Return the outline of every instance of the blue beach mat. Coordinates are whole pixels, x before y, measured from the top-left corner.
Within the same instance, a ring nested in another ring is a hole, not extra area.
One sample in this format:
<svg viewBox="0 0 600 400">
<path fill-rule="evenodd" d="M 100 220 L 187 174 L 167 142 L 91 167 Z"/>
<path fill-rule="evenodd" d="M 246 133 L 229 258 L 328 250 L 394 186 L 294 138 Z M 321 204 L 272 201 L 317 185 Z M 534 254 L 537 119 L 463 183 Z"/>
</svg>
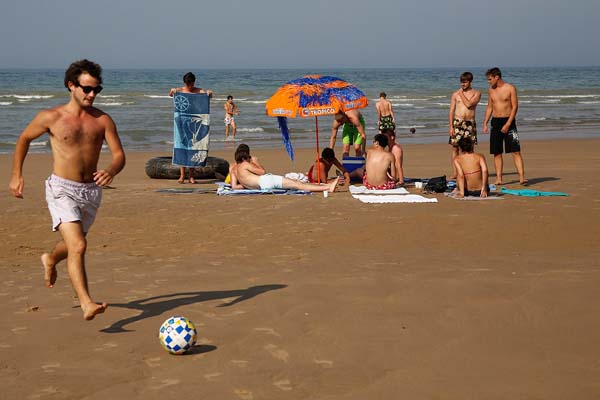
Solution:
<svg viewBox="0 0 600 400">
<path fill-rule="evenodd" d="M 570 196 L 566 193 L 560 192 L 555 192 L 541 191 L 529 189 L 521 189 L 517 190 L 509 189 L 503 187 L 500 191 L 501 193 L 519 196 L 533 197 L 552 196 Z"/>
<path fill-rule="evenodd" d="M 222 184 L 218 184 L 219 186 L 217 189 L 217 195 L 223 196 L 227 195 L 262 195 L 266 194 L 283 195 L 311 195 L 312 192 L 293 189 L 273 189 L 269 190 L 251 189 L 233 189 L 228 185 Z"/>
<path fill-rule="evenodd" d="M 173 100 L 174 104 L 174 139 L 172 163 L 175 165 L 187 167 L 201 167 L 205 166 L 208 154 L 209 140 L 210 114 L 210 97 L 206 94 L 195 94 L 183 93 L 177 92 L 174 96 Z"/>
</svg>

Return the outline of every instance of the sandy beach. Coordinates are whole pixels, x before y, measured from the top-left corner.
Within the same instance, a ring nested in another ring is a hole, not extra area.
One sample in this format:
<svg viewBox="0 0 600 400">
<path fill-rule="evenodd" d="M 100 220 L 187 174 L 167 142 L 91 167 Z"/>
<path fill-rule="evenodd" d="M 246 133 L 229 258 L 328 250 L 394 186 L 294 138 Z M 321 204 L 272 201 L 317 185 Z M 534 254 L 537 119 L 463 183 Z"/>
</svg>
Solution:
<svg viewBox="0 0 600 400">
<path fill-rule="evenodd" d="M 25 163 L 25 200 L 13 199 L 7 189 L 13 156 L 0 155 L 4 186 L 0 197 L 2 250 L 0 257 L 0 399 L 158 399 L 180 397 L 207 399 L 599 399 L 600 393 L 600 177 L 598 173 L 600 139 L 583 140 L 523 141 L 523 155 L 531 189 L 568 192 L 568 197 L 519 197 L 507 195 L 496 201 L 457 201 L 438 195 L 436 204 L 363 204 L 349 195 L 346 186 L 328 196 L 219 196 L 212 194 L 159 194 L 155 189 L 181 187 L 176 181 L 148 179 L 143 171 L 146 160 L 166 153 L 128 153 L 127 167 L 104 193 L 103 205 L 88 237 L 87 270 L 93 299 L 110 303 L 107 312 L 89 323 L 83 320 L 63 263 L 54 289 L 45 288 L 39 255 L 50 249 L 60 236 L 51 232 L 42 183 L 51 172 L 51 155 L 30 154 Z M 449 150 L 445 144 L 404 145 L 406 177 L 428 177 L 450 173 Z M 198 327 L 198 343 L 189 355 L 171 356 L 161 348 L 156 334 L 163 321 L 174 314 L 189 317 Z M 252 150 L 270 173 L 305 172 L 314 156 L 314 149 L 296 149 L 297 159 L 293 168 L 283 149 Z M 520 188 L 511 157 L 505 157 L 505 180 L 508 188 Z M 210 153 L 231 161 L 233 149 Z M 493 179 L 493 159 L 486 154 L 491 174 Z M 215 188 L 215 184 L 201 184 L 196 188 Z M 487 154 L 487 143 L 477 150 Z"/>
</svg>

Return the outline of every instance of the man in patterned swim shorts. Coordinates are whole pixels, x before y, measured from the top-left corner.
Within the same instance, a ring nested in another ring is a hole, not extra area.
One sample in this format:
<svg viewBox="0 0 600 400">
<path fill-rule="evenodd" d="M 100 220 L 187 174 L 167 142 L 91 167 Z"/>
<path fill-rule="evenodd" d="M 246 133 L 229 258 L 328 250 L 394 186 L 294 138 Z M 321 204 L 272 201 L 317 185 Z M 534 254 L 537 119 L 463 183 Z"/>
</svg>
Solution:
<svg viewBox="0 0 600 400">
<path fill-rule="evenodd" d="M 391 102 L 387 100 L 387 94 L 384 92 L 380 92 L 380 100 L 376 104 L 376 109 L 378 113 L 378 128 L 380 133 L 387 129 L 395 130 L 395 118 Z"/>
<path fill-rule="evenodd" d="M 385 149 L 388 145 L 388 137 L 384 134 L 376 134 L 372 146 L 367 153 L 366 160 L 365 169 L 363 177 L 363 184 L 369 189 L 382 190 L 393 189 L 396 185 L 397 172 L 395 166 L 395 160 L 393 155 Z"/>
<path fill-rule="evenodd" d="M 454 92 L 451 98 L 449 116 L 449 139 L 448 143 L 452 146 L 451 151 L 451 162 L 453 170 L 452 179 L 456 179 L 457 172 L 453 162 L 459 153 L 458 148 L 458 143 L 462 137 L 469 137 L 473 142 L 473 144 L 477 144 L 477 134 L 475 118 L 476 107 L 481 97 L 481 93 L 471 87 L 473 76 L 471 72 L 465 72 L 460 76 L 461 88 Z"/>
</svg>

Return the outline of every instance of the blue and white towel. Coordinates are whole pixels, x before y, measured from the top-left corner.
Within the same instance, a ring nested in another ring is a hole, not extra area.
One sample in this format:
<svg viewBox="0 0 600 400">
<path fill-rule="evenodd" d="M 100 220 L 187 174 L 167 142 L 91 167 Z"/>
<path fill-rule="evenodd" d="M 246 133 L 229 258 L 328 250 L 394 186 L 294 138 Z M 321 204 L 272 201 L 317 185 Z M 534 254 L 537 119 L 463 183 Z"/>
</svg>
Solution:
<svg viewBox="0 0 600 400">
<path fill-rule="evenodd" d="M 210 106 L 210 97 L 206 94 L 193 94 L 177 92 L 173 97 L 174 105 L 174 142 L 172 164 L 187 167 L 200 167 L 205 166 L 209 148 Z"/>
</svg>

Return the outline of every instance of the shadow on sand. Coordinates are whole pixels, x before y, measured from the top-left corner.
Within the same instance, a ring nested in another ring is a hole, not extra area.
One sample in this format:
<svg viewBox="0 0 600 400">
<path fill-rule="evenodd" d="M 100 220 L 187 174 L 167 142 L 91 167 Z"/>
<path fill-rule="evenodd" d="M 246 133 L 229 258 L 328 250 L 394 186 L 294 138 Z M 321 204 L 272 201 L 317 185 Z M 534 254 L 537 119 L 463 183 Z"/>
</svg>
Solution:
<svg viewBox="0 0 600 400">
<path fill-rule="evenodd" d="M 135 300 L 128 303 L 110 303 L 109 307 L 123 308 L 142 311 L 141 313 L 133 317 L 125 318 L 115 322 L 110 326 L 101 330 L 101 332 L 110 333 L 117 333 L 134 331 L 123 328 L 127 325 L 148 318 L 157 316 L 181 306 L 207 301 L 232 298 L 237 297 L 233 300 L 219 305 L 216 307 L 228 307 L 269 291 L 286 288 L 288 285 L 278 284 L 255 286 L 246 289 L 222 291 L 190 292 L 179 293 L 157 296 L 139 300 Z"/>
</svg>

